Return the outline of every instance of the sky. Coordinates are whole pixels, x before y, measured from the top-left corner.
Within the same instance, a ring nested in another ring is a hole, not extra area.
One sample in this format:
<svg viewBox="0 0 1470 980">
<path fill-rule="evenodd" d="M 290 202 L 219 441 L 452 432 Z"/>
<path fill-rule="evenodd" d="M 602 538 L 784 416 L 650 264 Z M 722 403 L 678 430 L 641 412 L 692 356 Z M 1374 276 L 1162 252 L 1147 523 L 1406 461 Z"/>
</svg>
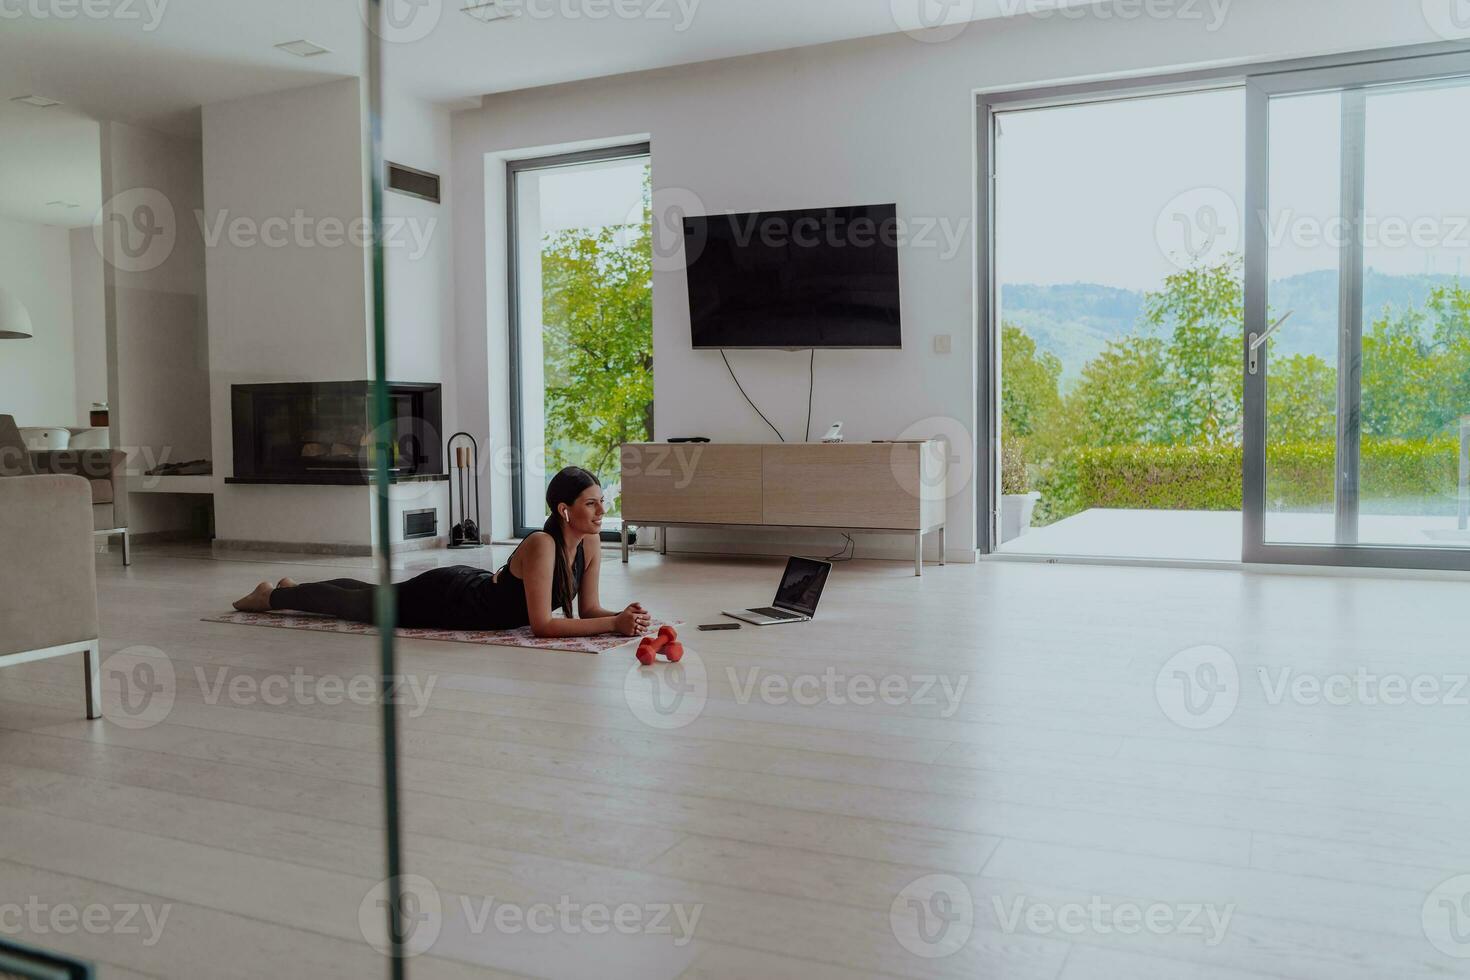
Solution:
<svg viewBox="0 0 1470 980">
<path fill-rule="evenodd" d="M 638 222 L 641 218 L 642 194 L 646 158 L 625 160 L 558 168 L 538 174 L 541 185 L 540 205 L 543 232 L 549 234 L 569 228 L 598 227 Z"/>
<path fill-rule="evenodd" d="M 1003 113 L 997 149 L 997 268 L 1001 283 L 1090 283 L 1149 290 L 1196 253 L 1209 260 L 1243 250 L 1245 129 L 1243 88 L 1211 92 Z M 1397 87 L 1374 92 L 1368 100 L 1366 169 L 1367 209 L 1372 219 L 1365 256 L 1368 267 L 1394 274 L 1470 272 L 1470 126 L 1470 84 L 1459 82 L 1431 87 Z M 1271 274 L 1274 279 L 1338 265 L 1341 96 L 1331 93 L 1275 99 L 1271 127 Z"/>
</svg>

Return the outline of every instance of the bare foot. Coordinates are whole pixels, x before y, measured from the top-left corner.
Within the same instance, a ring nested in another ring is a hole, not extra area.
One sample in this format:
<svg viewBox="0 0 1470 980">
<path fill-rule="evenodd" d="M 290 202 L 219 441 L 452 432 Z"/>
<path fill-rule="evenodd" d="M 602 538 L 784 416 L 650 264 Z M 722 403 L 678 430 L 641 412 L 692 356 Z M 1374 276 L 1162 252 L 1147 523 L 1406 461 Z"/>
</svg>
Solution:
<svg viewBox="0 0 1470 980">
<path fill-rule="evenodd" d="M 276 588 L 295 588 L 298 584 L 296 581 L 288 577 L 282 577 L 276 584 Z"/>
<path fill-rule="evenodd" d="M 270 611 L 270 598 L 273 588 L 269 582 L 261 581 L 251 593 L 234 602 L 233 607 L 239 611 L 256 612 Z"/>
</svg>

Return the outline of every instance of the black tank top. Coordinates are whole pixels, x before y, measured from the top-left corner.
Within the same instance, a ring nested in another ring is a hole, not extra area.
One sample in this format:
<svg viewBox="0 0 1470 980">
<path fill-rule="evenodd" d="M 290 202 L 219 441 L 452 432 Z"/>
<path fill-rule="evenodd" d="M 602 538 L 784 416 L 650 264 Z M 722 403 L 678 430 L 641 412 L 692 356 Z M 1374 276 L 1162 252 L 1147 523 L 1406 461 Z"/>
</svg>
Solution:
<svg viewBox="0 0 1470 980">
<path fill-rule="evenodd" d="M 494 625 L 490 628 L 507 629 L 524 627 L 530 623 L 524 583 L 510 569 L 509 559 L 494 576 L 484 575 L 472 587 L 475 602 L 480 606 L 486 620 Z M 580 542 L 571 567 L 573 595 L 567 598 L 569 602 L 577 596 L 585 569 L 583 546 Z M 548 534 L 543 529 L 531 533 Z"/>
</svg>

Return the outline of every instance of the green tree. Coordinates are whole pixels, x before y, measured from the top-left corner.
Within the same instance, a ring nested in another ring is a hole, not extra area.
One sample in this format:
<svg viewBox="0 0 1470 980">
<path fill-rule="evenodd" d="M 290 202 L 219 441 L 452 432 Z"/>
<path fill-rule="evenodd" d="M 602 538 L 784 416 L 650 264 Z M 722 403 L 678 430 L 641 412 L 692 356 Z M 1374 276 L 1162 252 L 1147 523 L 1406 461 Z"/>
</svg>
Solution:
<svg viewBox="0 0 1470 980">
<path fill-rule="evenodd" d="M 1019 327 L 1005 323 L 1002 328 L 1002 439 L 1028 438 L 1045 429 L 1056 414 L 1061 404 L 1059 388 L 1063 365 L 1055 354 L 1038 351 L 1035 341 Z"/>
<path fill-rule="evenodd" d="M 1214 266 L 1197 266 L 1167 276 L 1162 289 L 1146 296 L 1141 327 L 1165 340 L 1164 417 L 1158 421 L 1161 441 L 1169 444 L 1208 443 L 1240 443 L 1243 385 L 1241 366 L 1243 315 L 1242 261 L 1234 255 Z"/>
<path fill-rule="evenodd" d="M 561 231 L 542 242 L 543 338 L 549 468 L 579 464 L 602 474 L 615 462 L 620 443 L 647 440 L 653 431 L 652 342 L 652 278 L 651 215 L 646 184 L 642 224 Z"/>
<path fill-rule="evenodd" d="M 1437 391 L 1436 366 L 1423 311 L 1409 310 L 1398 313 L 1386 309 L 1364 334 L 1362 366 L 1362 428 L 1365 435 L 1384 436 L 1411 436 L 1432 427 Z"/>
<path fill-rule="evenodd" d="M 1040 447 L 1054 456 L 1070 447 L 1096 447 L 1147 444 L 1173 445 L 1204 444 L 1238 445 L 1241 438 L 1242 408 L 1241 343 L 1243 316 L 1242 264 L 1234 255 L 1216 265 L 1191 268 L 1168 276 L 1160 289 L 1145 296 L 1144 309 L 1133 333 L 1115 340 L 1083 368 L 1079 381 L 1065 397 L 1055 423 L 1040 441 Z"/>
<path fill-rule="evenodd" d="M 1085 366 L 1080 379 L 1065 399 L 1054 431 L 1048 434 L 1042 445 L 1056 454 L 1070 447 L 1095 447 L 1159 442 L 1163 435 L 1162 426 L 1168 404 L 1164 359 L 1165 345 L 1159 338 L 1131 335 L 1110 342 L 1102 352 Z"/>
<path fill-rule="evenodd" d="M 1366 331 L 1363 340 L 1363 433 L 1390 438 L 1430 439 L 1451 429 L 1462 415 L 1470 414 L 1470 292 L 1457 284 L 1433 288 L 1422 309 L 1395 310 L 1385 309 Z"/>
<path fill-rule="evenodd" d="M 1268 361 L 1267 395 L 1268 415 L 1268 440 L 1273 444 L 1334 439 L 1336 430 L 1336 370 L 1318 355 L 1297 354 Z"/>
<path fill-rule="evenodd" d="M 1435 418 L 1441 432 L 1444 427 L 1457 423 L 1459 418 L 1470 413 L 1470 290 L 1456 284 L 1439 287 L 1431 292 L 1425 304 L 1433 323 L 1433 337 L 1440 359 L 1439 377 L 1443 402 Z"/>
</svg>

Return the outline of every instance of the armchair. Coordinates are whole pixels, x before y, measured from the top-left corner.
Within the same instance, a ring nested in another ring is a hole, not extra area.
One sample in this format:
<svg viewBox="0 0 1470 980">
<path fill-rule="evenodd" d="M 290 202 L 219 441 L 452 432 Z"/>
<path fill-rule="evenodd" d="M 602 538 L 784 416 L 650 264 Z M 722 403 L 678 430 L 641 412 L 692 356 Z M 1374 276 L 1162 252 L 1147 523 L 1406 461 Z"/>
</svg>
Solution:
<svg viewBox="0 0 1470 980">
<path fill-rule="evenodd" d="M 101 717 L 100 660 L 95 559 L 92 543 L 92 493 L 86 480 L 74 475 L 0 475 L 0 526 L 4 532 L 0 553 L 0 667 L 79 652 L 83 653 L 87 718 Z"/>
<path fill-rule="evenodd" d="M 90 488 L 93 534 L 105 536 L 121 535 L 123 565 L 131 565 L 126 467 L 127 454 L 121 450 L 101 449 L 35 451 L 30 454 L 35 471 L 42 474 L 73 475 L 85 478 Z"/>
</svg>

